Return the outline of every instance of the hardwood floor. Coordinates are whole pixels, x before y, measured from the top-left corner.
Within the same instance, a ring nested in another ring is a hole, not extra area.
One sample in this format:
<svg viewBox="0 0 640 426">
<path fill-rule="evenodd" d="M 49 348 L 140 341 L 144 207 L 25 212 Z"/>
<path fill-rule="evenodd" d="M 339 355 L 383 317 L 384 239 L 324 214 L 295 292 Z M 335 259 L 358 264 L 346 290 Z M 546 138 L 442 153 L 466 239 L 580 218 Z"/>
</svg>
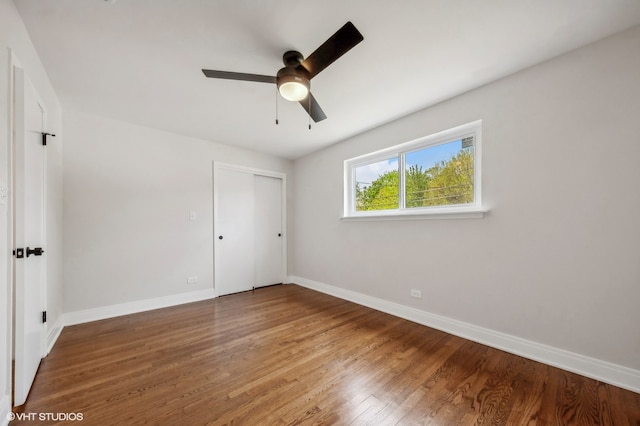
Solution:
<svg viewBox="0 0 640 426">
<path fill-rule="evenodd" d="M 313 424 L 342 425 L 640 425 L 640 395 L 478 344 L 345 301 L 293 285 L 283 285 L 190 304 L 65 328 L 49 356 L 43 360 L 27 403 L 20 408 L 23 413 L 81 413 L 83 421 L 68 424 L 99 425 L 198 425 L 202 424 L 275 425 Z M 44 424 L 48 423 L 15 421 L 11 424 Z"/>
</svg>

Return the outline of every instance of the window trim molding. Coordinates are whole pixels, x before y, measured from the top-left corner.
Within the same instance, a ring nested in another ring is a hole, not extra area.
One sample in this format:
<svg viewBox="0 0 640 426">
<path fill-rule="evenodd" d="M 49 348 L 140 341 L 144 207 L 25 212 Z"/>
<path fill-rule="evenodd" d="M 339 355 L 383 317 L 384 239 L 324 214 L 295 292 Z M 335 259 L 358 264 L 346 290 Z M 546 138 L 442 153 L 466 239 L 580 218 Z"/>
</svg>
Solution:
<svg viewBox="0 0 640 426">
<path fill-rule="evenodd" d="M 488 210 L 482 207 L 481 193 L 482 177 L 481 169 L 482 147 L 482 119 L 413 140 L 349 159 L 344 161 L 344 196 L 342 220 L 400 220 L 482 218 Z M 405 154 L 474 134 L 474 144 L 473 148 L 474 160 L 474 203 L 470 204 L 446 206 L 436 206 L 421 208 L 405 208 L 405 181 L 404 176 Z M 395 209 L 368 211 L 355 211 L 355 171 L 357 167 L 396 157 L 398 159 L 399 189 L 399 208 Z"/>
</svg>

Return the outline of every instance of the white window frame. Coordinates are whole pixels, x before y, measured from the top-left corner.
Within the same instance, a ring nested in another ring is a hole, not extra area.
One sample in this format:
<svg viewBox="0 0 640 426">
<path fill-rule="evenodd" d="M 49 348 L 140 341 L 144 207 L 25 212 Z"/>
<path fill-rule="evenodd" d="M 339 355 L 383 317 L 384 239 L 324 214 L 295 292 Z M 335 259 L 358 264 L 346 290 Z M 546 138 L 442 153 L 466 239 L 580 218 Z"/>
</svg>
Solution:
<svg viewBox="0 0 640 426">
<path fill-rule="evenodd" d="M 353 158 L 344 161 L 344 205 L 343 220 L 393 220 L 443 218 L 453 219 L 466 218 L 482 218 L 487 211 L 482 207 L 481 192 L 482 121 L 478 120 L 414 140 L 371 153 Z M 473 154 L 474 158 L 474 202 L 470 204 L 458 205 L 405 208 L 405 155 L 412 152 L 433 146 L 453 141 L 468 136 L 474 136 Z M 399 194 L 399 209 L 368 211 L 356 211 L 355 174 L 356 168 L 391 158 L 397 158 L 398 162 Z"/>
</svg>

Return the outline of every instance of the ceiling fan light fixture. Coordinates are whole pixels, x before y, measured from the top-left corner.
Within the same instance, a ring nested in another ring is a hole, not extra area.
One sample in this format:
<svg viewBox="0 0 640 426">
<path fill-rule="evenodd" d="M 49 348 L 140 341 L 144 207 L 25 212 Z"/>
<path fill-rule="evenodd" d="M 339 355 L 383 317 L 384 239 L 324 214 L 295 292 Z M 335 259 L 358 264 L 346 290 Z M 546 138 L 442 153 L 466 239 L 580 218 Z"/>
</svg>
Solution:
<svg viewBox="0 0 640 426">
<path fill-rule="evenodd" d="M 278 91 L 284 99 L 291 101 L 300 101 L 306 98 L 309 94 L 310 84 L 309 80 L 301 76 L 295 75 L 283 75 L 278 77 Z"/>
</svg>

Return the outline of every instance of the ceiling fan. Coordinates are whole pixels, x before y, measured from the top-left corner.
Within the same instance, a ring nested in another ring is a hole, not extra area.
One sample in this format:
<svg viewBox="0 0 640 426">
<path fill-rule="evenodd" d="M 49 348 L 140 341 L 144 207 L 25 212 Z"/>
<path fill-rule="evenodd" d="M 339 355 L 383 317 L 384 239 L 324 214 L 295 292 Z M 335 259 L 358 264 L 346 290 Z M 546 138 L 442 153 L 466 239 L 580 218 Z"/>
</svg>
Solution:
<svg viewBox="0 0 640 426">
<path fill-rule="evenodd" d="M 287 100 L 299 102 L 315 122 L 325 120 L 326 116 L 310 91 L 310 80 L 343 55 L 363 40 L 363 36 L 350 21 L 348 22 L 305 59 L 299 51 L 288 51 L 283 54 L 283 61 L 285 66 L 278 71 L 276 76 L 272 76 L 224 71 L 201 69 L 206 77 L 214 78 L 271 83 L 275 83 L 281 96 Z"/>
</svg>

